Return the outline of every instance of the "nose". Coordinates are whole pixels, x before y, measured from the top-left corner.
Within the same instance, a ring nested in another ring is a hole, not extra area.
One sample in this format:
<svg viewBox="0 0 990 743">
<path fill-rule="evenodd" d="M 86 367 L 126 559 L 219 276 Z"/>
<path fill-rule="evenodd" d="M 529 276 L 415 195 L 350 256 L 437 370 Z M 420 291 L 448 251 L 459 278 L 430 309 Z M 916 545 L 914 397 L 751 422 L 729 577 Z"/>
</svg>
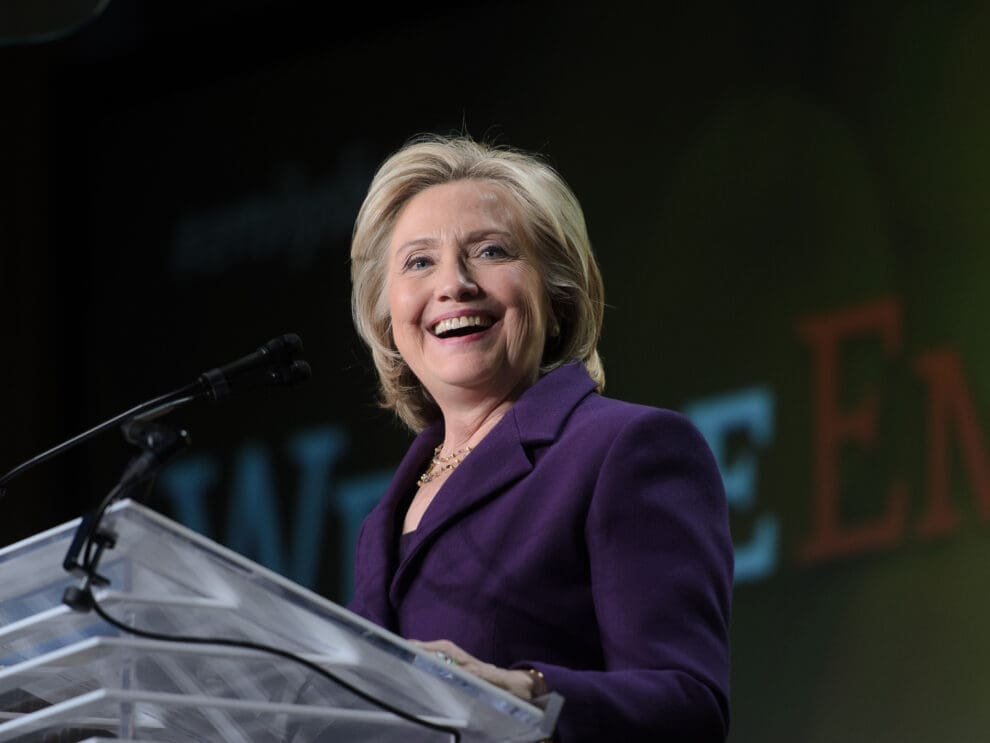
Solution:
<svg viewBox="0 0 990 743">
<path fill-rule="evenodd" d="M 439 298 L 461 301 L 475 296 L 479 293 L 479 288 L 468 266 L 462 259 L 458 258 L 444 261 L 440 268 L 437 289 Z"/>
</svg>

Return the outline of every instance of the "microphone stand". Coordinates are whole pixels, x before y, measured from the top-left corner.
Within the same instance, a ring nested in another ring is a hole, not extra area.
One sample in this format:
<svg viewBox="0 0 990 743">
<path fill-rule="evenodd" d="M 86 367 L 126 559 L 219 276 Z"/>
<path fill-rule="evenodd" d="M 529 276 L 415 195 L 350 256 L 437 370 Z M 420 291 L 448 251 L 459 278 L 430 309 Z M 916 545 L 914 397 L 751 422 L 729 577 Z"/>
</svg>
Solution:
<svg viewBox="0 0 990 743">
<path fill-rule="evenodd" d="M 130 421 L 121 427 L 126 439 L 143 450 L 127 464 L 120 479 L 95 510 L 88 513 L 83 517 L 63 561 L 63 568 L 68 572 L 81 576 L 84 580 L 81 587 L 70 586 L 64 590 L 63 602 L 75 611 L 88 612 L 93 608 L 92 588 L 110 585 L 110 580 L 97 572 L 104 552 L 115 547 L 117 536 L 114 532 L 101 528 L 101 523 L 106 511 L 113 502 L 125 497 L 143 483 L 154 478 L 161 469 L 192 443 L 187 431 L 160 424 L 154 424 L 141 421 Z"/>
<path fill-rule="evenodd" d="M 103 553 L 116 545 L 116 534 L 100 528 L 106 510 L 116 500 L 124 497 L 140 484 L 153 478 L 170 461 L 191 443 L 186 431 L 151 422 L 157 418 L 197 399 L 206 398 L 216 401 L 226 397 L 235 390 L 264 385 L 293 386 L 311 377 L 310 365 L 299 358 L 303 350 L 302 341 L 297 334 L 284 334 L 263 345 L 253 353 L 202 374 L 192 383 L 138 405 L 28 460 L 0 477 L 0 499 L 5 494 L 4 485 L 24 472 L 118 425 L 127 440 L 142 450 L 126 467 L 118 483 L 107 495 L 96 509 L 83 517 L 63 562 L 64 570 L 84 577 L 82 588 L 67 588 L 62 601 L 74 609 L 86 612 L 94 607 L 92 586 L 109 586 L 109 580 L 97 572 Z"/>
</svg>

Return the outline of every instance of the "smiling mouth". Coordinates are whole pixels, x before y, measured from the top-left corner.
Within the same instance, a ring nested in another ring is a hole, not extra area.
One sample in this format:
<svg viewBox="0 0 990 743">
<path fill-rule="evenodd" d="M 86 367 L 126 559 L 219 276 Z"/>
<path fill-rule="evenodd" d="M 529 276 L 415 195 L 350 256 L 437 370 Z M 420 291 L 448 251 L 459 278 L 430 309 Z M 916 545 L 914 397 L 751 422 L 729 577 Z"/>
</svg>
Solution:
<svg viewBox="0 0 990 743">
<path fill-rule="evenodd" d="M 442 320 L 432 327 L 432 333 L 439 338 L 448 338 L 464 336 L 481 331 L 491 326 L 493 322 L 492 318 L 481 316 L 462 316 Z"/>
</svg>

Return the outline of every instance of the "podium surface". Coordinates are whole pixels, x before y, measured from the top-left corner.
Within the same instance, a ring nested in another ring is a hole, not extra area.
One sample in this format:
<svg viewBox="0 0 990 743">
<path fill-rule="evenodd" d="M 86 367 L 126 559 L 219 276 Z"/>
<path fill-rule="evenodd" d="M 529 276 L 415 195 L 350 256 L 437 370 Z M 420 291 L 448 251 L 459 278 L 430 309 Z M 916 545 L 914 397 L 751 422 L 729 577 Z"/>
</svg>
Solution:
<svg viewBox="0 0 990 743">
<path fill-rule="evenodd" d="M 119 630 L 92 612 L 78 613 L 62 603 L 63 591 L 81 581 L 63 570 L 62 561 L 79 523 L 77 519 L 0 550 L 0 741 L 234 741 L 238 742 L 399 741 L 406 743 L 452 740 L 456 736 L 399 717 L 292 660 L 243 647 L 146 639 Z M 562 700 L 553 694 L 543 710 L 441 661 L 389 632 L 139 504 L 125 500 L 109 509 L 103 525 L 117 537 L 115 547 L 106 551 L 99 571 L 111 585 L 94 593 L 107 614 L 130 626 L 162 635 L 235 640 L 268 645 L 301 656 L 368 695 L 427 722 L 457 731 L 460 741 L 535 741 L 550 737 Z"/>
</svg>

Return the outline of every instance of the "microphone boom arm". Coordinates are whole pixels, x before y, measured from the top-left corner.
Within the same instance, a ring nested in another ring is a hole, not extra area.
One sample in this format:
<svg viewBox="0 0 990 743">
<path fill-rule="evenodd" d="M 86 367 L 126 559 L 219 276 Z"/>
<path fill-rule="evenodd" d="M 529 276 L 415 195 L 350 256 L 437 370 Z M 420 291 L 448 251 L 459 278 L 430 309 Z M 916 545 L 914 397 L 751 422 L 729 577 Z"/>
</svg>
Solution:
<svg viewBox="0 0 990 743">
<path fill-rule="evenodd" d="M 5 494 L 4 485 L 26 471 L 58 455 L 132 419 L 150 420 L 207 395 L 206 391 L 202 388 L 201 382 L 197 381 L 166 394 L 140 404 L 29 459 L 0 477 L 0 499 Z"/>
<path fill-rule="evenodd" d="M 26 471 L 110 429 L 127 423 L 132 420 L 149 421 L 198 399 L 205 398 L 215 401 L 227 396 L 235 389 L 264 385 L 292 386 L 306 380 L 312 375 L 308 364 L 299 358 L 303 350 L 302 341 L 297 334 L 286 334 L 273 339 L 251 354 L 224 366 L 212 369 L 200 375 L 195 382 L 140 404 L 29 459 L 0 477 L 0 500 L 5 494 L 5 485 Z"/>
</svg>

